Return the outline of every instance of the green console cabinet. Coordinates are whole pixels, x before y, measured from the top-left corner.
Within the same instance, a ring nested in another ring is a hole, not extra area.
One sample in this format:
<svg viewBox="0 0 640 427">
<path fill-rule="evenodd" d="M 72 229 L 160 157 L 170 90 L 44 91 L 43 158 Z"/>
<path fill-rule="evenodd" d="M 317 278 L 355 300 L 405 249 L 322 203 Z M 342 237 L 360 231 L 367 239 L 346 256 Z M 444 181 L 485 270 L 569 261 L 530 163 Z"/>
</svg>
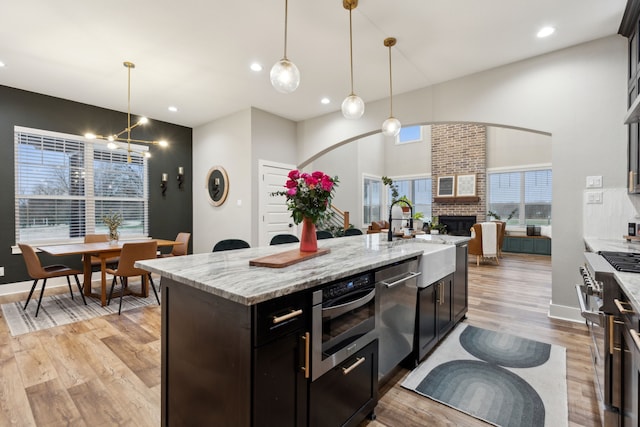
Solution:
<svg viewBox="0 0 640 427">
<path fill-rule="evenodd" d="M 505 236 L 502 250 L 504 252 L 525 253 L 545 255 L 551 255 L 551 239 L 545 236 Z"/>
</svg>

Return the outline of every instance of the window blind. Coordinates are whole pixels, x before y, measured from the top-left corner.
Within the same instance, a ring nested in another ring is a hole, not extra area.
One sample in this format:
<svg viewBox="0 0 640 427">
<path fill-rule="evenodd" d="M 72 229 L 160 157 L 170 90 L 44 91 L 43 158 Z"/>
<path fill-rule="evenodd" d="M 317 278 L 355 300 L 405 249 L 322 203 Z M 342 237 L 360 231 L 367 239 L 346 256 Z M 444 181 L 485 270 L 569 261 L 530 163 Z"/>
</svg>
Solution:
<svg viewBox="0 0 640 427">
<path fill-rule="evenodd" d="M 536 170 L 496 173 L 488 173 L 488 209 L 497 214 L 504 220 L 516 209 L 516 213 L 510 223 L 531 224 L 551 224 L 552 178 L 552 172 L 549 168 L 542 170 Z"/>
<path fill-rule="evenodd" d="M 131 163 L 127 163 L 126 153 L 108 150 L 105 145 L 88 141 L 75 136 L 17 127 L 14 132 L 15 146 L 15 199 L 16 241 L 34 244 L 73 241 L 81 241 L 85 234 L 108 232 L 102 221 L 104 214 L 117 211 L 123 215 L 125 221 L 119 230 L 122 237 L 142 237 L 147 235 L 148 225 L 148 170 L 146 158 L 133 152 Z M 135 147 L 138 151 L 147 147 Z"/>
</svg>

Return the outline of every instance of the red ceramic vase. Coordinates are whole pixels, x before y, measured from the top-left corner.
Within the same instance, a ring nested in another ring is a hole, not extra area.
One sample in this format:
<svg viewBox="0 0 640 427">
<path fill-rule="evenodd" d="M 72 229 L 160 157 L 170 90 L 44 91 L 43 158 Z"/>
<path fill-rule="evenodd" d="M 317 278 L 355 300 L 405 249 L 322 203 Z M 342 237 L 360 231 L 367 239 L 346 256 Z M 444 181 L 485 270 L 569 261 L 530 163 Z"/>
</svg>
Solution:
<svg viewBox="0 0 640 427">
<path fill-rule="evenodd" d="M 302 230 L 300 240 L 300 251 L 305 252 L 317 252 L 317 243 L 316 228 L 314 223 L 311 218 L 303 217 Z"/>
</svg>

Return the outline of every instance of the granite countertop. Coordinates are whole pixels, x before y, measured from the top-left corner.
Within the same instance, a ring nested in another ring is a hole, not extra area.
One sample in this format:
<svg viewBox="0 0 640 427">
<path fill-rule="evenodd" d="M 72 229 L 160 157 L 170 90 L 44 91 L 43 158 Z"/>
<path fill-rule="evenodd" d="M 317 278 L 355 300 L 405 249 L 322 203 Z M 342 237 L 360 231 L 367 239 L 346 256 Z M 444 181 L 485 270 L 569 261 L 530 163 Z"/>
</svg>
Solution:
<svg viewBox="0 0 640 427">
<path fill-rule="evenodd" d="M 586 249 L 592 252 L 608 251 L 627 252 L 633 252 L 640 253 L 640 241 L 628 242 L 623 239 L 606 239 L 584 238 Z M 640 312 L 640 273 L 635 273 L 621 272 L 615 271 L 614 276 L 629 299 L 636 312 Z"/>
<path fill-rule="evenodd" d="M 386 241 L 386 234 L 371 234 L 365 235 L 318 240 L 318 248 L 330 248 L 330 253 L 303 261 L 284 268 L 273 268 L 249 266 L 250 260 L 287 251 L 299 247 L 298 243 L 253 248 L 211 253 L 207 253 L 140 261 L 134 265 L 178 282 L 245 305 L 252 305 L 341 278 L 421 255 L 444 250 L 450 245 L 464 243 L 469 237 L 443 236 L 431 236 L 432 238 L 401 239 L 390 242 Z"/>
</svg>

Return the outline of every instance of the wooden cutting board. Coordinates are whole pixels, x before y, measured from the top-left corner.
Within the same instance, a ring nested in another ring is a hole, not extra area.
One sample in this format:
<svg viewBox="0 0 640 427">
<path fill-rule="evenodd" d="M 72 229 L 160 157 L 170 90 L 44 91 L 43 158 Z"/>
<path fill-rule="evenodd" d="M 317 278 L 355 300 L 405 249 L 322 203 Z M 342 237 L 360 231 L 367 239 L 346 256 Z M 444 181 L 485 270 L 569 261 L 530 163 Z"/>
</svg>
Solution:
<svg viewBox="0 0 640 427">
<path fill-rule="evenodd" d="M 329 253 L 331 249 L 325 248 L 320 248 L 315 252 L 303 252 L 298 249 L 296 249 L 276 254 L 254 259 L 249 261 L 250 266 L 256 266 L 274 268 L 282 268 L 313 258 Z"/>
</svg>

